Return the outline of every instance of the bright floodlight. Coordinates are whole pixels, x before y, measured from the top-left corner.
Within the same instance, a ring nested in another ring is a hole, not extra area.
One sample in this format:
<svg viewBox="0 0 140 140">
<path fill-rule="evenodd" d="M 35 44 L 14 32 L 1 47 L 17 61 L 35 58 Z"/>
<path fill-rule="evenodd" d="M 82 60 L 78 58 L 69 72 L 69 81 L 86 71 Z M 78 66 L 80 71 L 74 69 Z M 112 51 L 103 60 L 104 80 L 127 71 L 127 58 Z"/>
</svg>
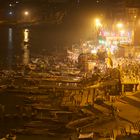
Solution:
<svg viewBox="0 0 140 140">
<path fill-rule="evenodd" d="M 28 10 L 27 12 L 26 10 L 24 13 L 25 16 L 28 16 L 29 14 Z"/>
<path fill-rule="evenodd" d="M 123 26 L 123 24 L 122 23 L 118 23 L 117 26 L 118 28 L 122 28 Z"/>
<path fill-rule="evenodd" d="M 100 19 L 96 18 L 95 21 L 96 28 L 97 27 L 101 27 L 102 25 Z"/>
<path fill-rule="evenodd" d="M 120 33 L 123 34 L 125 33 L 125 30 L 121 30 Z"/>
<path fill-rule="evenodd" d="M 12 4 L 10 2 L 9 6 L 12 7 Z"/>
<path fill-rule="evenodd" d="M 12 13 L 10 10 L 9 15 L 13 15 L 13 11 Z"/>
<path fill-rule="evenodd" d="M 92 50 L 91 51 L 92 54 L 97 54 L 97 50 L 94 49 Z"/>
</svg>

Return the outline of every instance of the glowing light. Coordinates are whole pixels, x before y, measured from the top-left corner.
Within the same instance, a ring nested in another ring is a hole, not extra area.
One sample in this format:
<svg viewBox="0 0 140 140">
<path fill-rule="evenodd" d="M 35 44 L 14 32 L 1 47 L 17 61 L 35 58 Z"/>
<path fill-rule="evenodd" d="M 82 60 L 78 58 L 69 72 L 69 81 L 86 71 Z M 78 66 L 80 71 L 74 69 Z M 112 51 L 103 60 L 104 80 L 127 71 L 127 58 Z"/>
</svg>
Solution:
<svg viewBox="0 0 140 140">
<path fill-rule="evenodd" d="M 103 44 L 107 43 L 103 40 L 102 39 L 102 44 Z"/>
<path fill-rule="evenodd" d="M 28 10 L 27 12 L 26 10 L 24 13 L 25 16 L 28 16 L 29 14 Z"/>
<path fill-rule="evenodd" d="M 121 30 L 120 33 L 122 37 L 125 33 L 125 30 Z"/>
<path fill-rule="evenodd" d="M 113 44 L 116 45 L 118 44 L 118 41 L 114 40 L 116 41 L 113 41 Z"/>
<path fill-rule="evenodd" d="M 89 44 L 89 46 L 88 44 L 89 48 L 92 48 L 93 45 Z"/>
<path fill-rule="evenodd" d="M 9 28 L 8 31 L 8 51 L 7 49 L 8 53 L 8 65 L 10 69 L 12 65 L 12 60 L 13 62 L 12 58 L 13 59 L 12 55 L 13 56 L 12 52 L 13 52 L 12 48 L 13 50 L 13 32 L 12 28 Z"/>
<path fill-rule="evenodd" d="M 12 4 L 10 2 L 9 6 L 12 7 Z"/>
<path fill-rule="evenodd" d="M 99 3 L 99 0 L 95 1 L 98 3 Z"/>
<path fill-rule="evenodd" d="M 8 37 L 9 35 L 8 39 L 10 40 L 7 41 L 12 42 L 12 28 L 9 28 L 9 32 Z"/>
<path fill-rule="evenodd" d="M 109 36 L 110 34 L 110 32 L 105 31 L 104 34 L 104 36 Z"/>
<path fill-rule="evenodd" d="M 95 21 L 95 26 L 98 28 L 102 26 L 100 19 L 96 18 Z"/>
<path fill-rule="evenodd" d="M 29 40 L 29 31 L 30 30 L 26 29 L 24 31 L 24 42 L 28 42 Z"/>
<path fill-rule="evenodd" d="M 94 49 L 92 50 L 91 51 L 92 54 L 97 54 L 97 50 Z"/>
<path fill-rule="evenodd" d="M 24 45 L 26 46 L 23 46 L 24 51 L 23 58 L 23 63 L 24 65 L 28 65 L 29 64 L 29 60 L 30 52 L 28 48 L 28 45 Z"/>
<path fill-rule="evenodd" d="M 117 26 L 117 28 L 123 28 L 123 24 L 122 23 L 118 23 Z"/>
<path fill-rule="evenodd" d="M 10 10 L 9 15 L 13 15 L 13 11 L 12 13 Z"/>
<path fill-rule="evenodd" d="M 29 58 L 30 54 L 29 56 L 30 52 L 28 48 L 29 46 L 28 42 L 29 44 L 29 29 L 24 29 L 24 38 L 23 42 L 24 40 L 23 47 L 24 52 L 23 55 L 23 63 L 24 65 L 28 65 L 29 63 Z"/>
<path fill-rule="evenodd" d="M 85 43 L 83 43 L 84 48 L 86 46 L 88 45 Z"/>
</svg>

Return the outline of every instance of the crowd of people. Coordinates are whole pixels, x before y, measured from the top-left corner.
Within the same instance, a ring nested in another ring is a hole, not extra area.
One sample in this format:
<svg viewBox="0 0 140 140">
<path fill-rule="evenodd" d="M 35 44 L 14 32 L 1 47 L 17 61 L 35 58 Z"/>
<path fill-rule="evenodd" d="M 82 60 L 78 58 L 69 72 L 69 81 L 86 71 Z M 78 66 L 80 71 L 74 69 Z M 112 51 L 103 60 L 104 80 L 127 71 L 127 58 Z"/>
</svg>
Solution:
<svg viewBox="0 0 140 140">
<path fill-rule="evenodd" d="M 120 71 L 121 79 L 122 82 L 130 83 L 134 82 L 132 83 L 139 83 L 140 81 L 140 62 L 138 60 L 134 59 L 123 58 L 119 58 L 117 59 L 118 65 L 118 67 Z"/>
</svg>

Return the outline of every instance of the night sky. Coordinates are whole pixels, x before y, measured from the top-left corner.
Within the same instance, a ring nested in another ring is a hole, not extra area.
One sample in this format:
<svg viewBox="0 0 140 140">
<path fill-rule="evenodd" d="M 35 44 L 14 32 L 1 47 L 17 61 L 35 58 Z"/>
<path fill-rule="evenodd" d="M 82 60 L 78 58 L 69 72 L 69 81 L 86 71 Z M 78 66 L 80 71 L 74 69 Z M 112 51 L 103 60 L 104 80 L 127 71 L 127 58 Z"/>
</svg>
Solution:
<svg viewBox="0 0 140 140">
<path fill-rule="evenodd" d="M 39 3 L 37 4 L 42 3 L 77 3 L 81 5 L 89 5 L 90 7 L 91 4 L 96 5 L 97 4 L 98 5 L 102 5 L 107 6 L 105 5 L 111 4 L 115 2 L 121 1 L 123 0 L 17 0 L 21 3 L 33 3 L 31 4 Z M 0 2 L 2 5 L 1 6 L 4 4 L 11 3 L 9 2 L 13 2 L 16 0 L 0 0 Z"/>
<path fill-rule="evenodd" d="M 138 7 L 140 6 L 140 2 L 139 0 L 17 0 L 18 1 L 19 1 L 19 3 L 25 4 L 29 4 L 33 5 L 38 4 L 38 6 L 43 3 L 44 4 L 59 3 L 63 4 L 62 3 L 68 4 L 72 3 L 79 4 L 81 6 L 95 7 L 96 9 L 97 5 L 99 7 L 105 8 L 103 7 L 112 7 L 112 4 L 117 4 L 115 3 L 124 2 L 122 1 L 126 2 L 127 5 L 132 6 Z M 2 7 L 6 4 L 10 3 L 11 2 L 15 2 L 16 0 L 5 0 L 0 0 L 0 7 Z"/>
</svg>

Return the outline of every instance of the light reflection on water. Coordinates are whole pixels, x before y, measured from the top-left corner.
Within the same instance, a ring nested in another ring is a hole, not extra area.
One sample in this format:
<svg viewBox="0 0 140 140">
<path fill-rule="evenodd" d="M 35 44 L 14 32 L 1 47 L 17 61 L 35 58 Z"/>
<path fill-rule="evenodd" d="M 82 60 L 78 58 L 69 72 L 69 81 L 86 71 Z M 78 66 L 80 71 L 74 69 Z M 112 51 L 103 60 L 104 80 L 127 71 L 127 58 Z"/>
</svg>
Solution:
<svg viewBox="0 0 140 140">
<path fill-rule="evenodd" d="M 9 36 L 8 41 L 9 43 L 12 43 L 13 39 L 13 34 L 12 36 L 13 32 L 13 29 L 11 28 L 9 28 L 9 32 L 8 36 L 9 34 L 8 38 Z M 11 45 L 12 45 L 13 44 L 11 44 Z"/>
<path fill-rule="evenodd" d="M 23 63 L 24 65 L 28 65 L 29 63 L 29 61 L 30 57 L 29 59 L 30 54 L 29 47 L 29 29 L 24 29 L 23 34 L 24 32 L 24 38 L 22 43 L 23 55 Z"/>
<path fill-rule="evenodd" d="M 12 62 L 13 60 L 13 55 L 12 57 L 13 53 L 13 30 L 14 29 L 10 28 L 8 30 L 8 57 L 7 55 L 9 69 L 11 69 Z"/>
<path fill-rule="evenodd" d="M 30 49 L 29 51 L 30 45 L 30 37 L 29 39 L 30 30 L 26 28 L 14 28 L 10 27 L 6 28 L 2 28 L 0 27 L 1 32 L 0 33 L 0 67 L 4 69 L 5 68 L 12 69 L 13 66 L 18 63 L 21 64 L 28 65 L 30 58 L 29 59 L 30 53 Z"/>
<path fill-rule="evenodd" d="M 44 27 L 1 27 L 0 25 L 0 66 L 8 68 L 11 67 L 11 64 L 14 65 L 18 63 L 27 64 L 30 60 L 29 56 L 37 56 L 49 54 L 56 51 L 58 52 L 59 49 L 63 48 L 65 39 L 65 34 L 61 33 L 61 36 L 59 27 L 56 31 L 54 28 Z"/>
<path fill-rule="evenodd" d="M 24 29 L 24 42 L 29 42 L 29 29 Z"/>
</svg>

